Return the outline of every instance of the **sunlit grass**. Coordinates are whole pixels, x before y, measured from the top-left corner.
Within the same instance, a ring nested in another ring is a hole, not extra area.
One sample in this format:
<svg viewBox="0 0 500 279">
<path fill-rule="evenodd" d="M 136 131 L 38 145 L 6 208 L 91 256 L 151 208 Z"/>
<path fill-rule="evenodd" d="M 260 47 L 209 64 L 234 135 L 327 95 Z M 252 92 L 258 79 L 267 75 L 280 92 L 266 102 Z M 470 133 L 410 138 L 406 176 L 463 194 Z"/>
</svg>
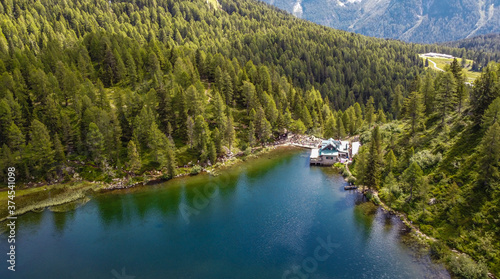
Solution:
<svg viewBox="0 0 500 279">
<path fill-rule="evenodd" d="M 421 57 L 425 62 L 425 59 L 429 59 L 429 68 L 436 70 L 440 69 L 445 70 L 450 66 L 453 61 L 453 59 L 446 58 L 442 58 L 430 57 L 429 58 L 421 56 Z M 470 82 L 472 82 L 478 78 L 480 76 L 481 72 L 476 71 L 472 71 L 472 68 L 473 60 L 466 59 L 466 61 L 464 70 L 467 80 L 465 81 Z M 462 65 L 462 58 L 457 58 L 459 65 Z M 434 65 L 431 61 L 435 62 L 436 63 L 436 67 Z M 437 66 L 438 69 L 436 69 Z"/>
<path fill-rule="evenodd" d="M 96 190 L 99 189 L 99 185 L 87 182 L 76 182 L 78 183 L 61 184 L 45 186 L 20 190 L 16 190 L 16 195 L 13 201 L 15 202 L 15 215 L 20 215 L 31 211 L 69 203 L 85 198 L 88 191 Z M 2 191 L 0 194 L 0 220 L 5 219 L 9 214 L 7 209 L 8 203 L 8 195 L 7 191 Z"/>
</svg>

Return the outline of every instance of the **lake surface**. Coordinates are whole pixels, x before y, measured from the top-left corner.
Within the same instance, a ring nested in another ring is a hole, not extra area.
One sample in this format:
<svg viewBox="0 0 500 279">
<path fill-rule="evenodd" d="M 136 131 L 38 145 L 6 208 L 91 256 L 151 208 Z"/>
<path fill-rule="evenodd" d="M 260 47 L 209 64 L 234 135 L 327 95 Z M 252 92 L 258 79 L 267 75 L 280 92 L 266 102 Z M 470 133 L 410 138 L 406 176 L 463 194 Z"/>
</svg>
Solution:
<svg viewBox="0 0 500 279">
<path fill-rule="evenodd" d="M 7 242 L 5 232 L 0 237 L 0 250 L 3 257 L 0 278 L 138 278 L 391 278 L 449 278 L 448 273 L 440 266 L 431 263 L 428 257 L 403 243 L 407 237 L 399 220 L 384 213 L 370 203 L 365 203 L 361 195 L 353 191 L 343 191 L 344 180 L 330 168 L 308 167 L 308 151 L 300 150 L 274 152 L 223 172 L 217 177 L 205 175 L 177 179 L 161 184 L 111 192 L 94 196 L 89 202 L 73 211 L 58 213 L 47 210 L 18 217 L 16 273 L 8 271 L 6 262 Z"/>
</svg>

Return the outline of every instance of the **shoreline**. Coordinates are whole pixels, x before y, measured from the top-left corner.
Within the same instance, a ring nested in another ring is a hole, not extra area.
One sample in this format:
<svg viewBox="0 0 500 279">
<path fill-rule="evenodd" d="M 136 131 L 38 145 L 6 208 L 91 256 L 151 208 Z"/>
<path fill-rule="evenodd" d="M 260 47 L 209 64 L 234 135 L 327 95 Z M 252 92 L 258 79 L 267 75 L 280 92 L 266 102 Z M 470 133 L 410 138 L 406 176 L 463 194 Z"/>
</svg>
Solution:
<svg viewBox="0 0 500 279">
<path fill-rule="evenodd" d="M 43 184 L 36 186 L 22 188 L 17 190 L 16 200 L 21 206 L 18 205 L 15 216 L 20 216 L 29 212 L 42 211 L 46 209 L 52 210 L 56 207 L 62 207 L 66 205 L 70 208 L 72 204 L 84 205 L 79 201 L 90 201 L 89 195 L 103 193 L 143 186 L 159 184 L 173 179 L 201 174 L 218 175 L 218 172 L 235 166 L 241 163 L 245 163 L 246 159 L 258 158 L 278 149 L 287 148 L 299 149 L 288 142 L 275 142 L 268 145 L 254 148 L 250 154 L 239 153 L 227 159 L 212 166 L 202 168 L 200 172 L 193 174 L 190 171 L 192 167 L 185 168 L 178 167 L 184 171 L 171 179 L 166 180 L 162 178 L 163 174 L 160 170 L 148 175 L 144 174 L 130 177 L 119 178 L 110 183 L 95 181 L 88 181 L 78 180 L 65 183 Z M 4 216 L 0 215 L 0 223 L 5 222 L 9 215 Z M 0 196 L 0 200 L 7 198 L 7 191 L 0 191 L 6 197 Z M 144 179 L 143 180 L 134 182 L 134 178 Z M 8 212 L 5 210 L 0 207 L 0 212 Z M 126 184 L 131 181 L 132 179 L 132 183 Z M 22 205 L 24 201 L 25 205 Z"/>
<path fill-rule="evenodd" d="M 429 236 L 421 231 L 412 221 L 410 221 L 405 213 L 397 211 L 388 206 L 378 195 L 378 191 L 368 189 L 364 186 L 359 186 L 354 190 L 365 196 L 369 202 L 381 207 L 384 212 L 388 214 L 395 215 L 410 231 L 411 236 L 421 244 L 430 247 L 430 243 L 438 241 L 436 238 Z M 348 167 L 348 162 L 342 165 L 344 165 L 347 174 L 344 174 L 343 169 L 337 167 L 342 176 L 344 176 L 346 183 L 349 177 L 355 178 L 350 171 Z M 448 251 L 457 255 L 465 255 L 470 258 L 473 259 L 470 255 L 449 247 L 450 246 L 446 245 Z M 454 275 L 451 269 L 446 263 L 447 262 L 442 262 L 450 274 L 450 275 Z M 487 278 L 494 279 L 498 279 L 495 275 L 488 271 Z M 373 196 L 370 198 L 367 194 L 369 192 Z M 442 259 L 438 260 L 442 261 Z"/>
</svg>

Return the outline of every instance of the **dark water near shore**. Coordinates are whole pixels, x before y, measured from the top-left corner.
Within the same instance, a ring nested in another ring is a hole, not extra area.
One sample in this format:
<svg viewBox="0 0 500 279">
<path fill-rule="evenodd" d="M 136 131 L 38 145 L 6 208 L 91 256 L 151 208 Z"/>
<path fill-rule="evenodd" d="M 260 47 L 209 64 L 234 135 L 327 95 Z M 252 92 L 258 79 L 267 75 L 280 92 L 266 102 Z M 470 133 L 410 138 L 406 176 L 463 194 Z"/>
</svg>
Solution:
<svg viewBox="0 0 500 279">
<path fill-rule="evenodd" d="M 342 190 L 346 182 L 330 168 L 308 167 L 308 151 L 278 151 L 226 171 L 216 177 L 205 175 L 178 179 L 162 184 L 112 192 L 95 196 L 91 201 L 73 211 L 56 213 L 46 210 L 40 213 L 29 213 L 19 217 L 16 244 L 16 272 L 7 271 L 7 236 L 4 232 L 0 237 L 1 263 L 0 278 L 208 278 L 449 278 L 448 273 L 440 266 L 432 263 L 427 255 L 405 243 L 407 239 L 402 225 L 397 218 L 384 214 L 380 209 L 365 201 L 360 194 Z"/>
</svg>

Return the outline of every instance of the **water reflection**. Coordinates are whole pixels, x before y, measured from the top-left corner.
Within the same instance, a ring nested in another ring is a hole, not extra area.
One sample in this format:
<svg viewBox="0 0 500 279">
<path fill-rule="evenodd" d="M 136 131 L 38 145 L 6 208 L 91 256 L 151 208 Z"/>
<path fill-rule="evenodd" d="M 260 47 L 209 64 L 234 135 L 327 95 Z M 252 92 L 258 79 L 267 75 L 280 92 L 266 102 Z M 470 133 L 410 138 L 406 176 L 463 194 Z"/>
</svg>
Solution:
<svg viewBox="0 0 500 279">
<path fill-rule="evenodd" d="M 313 256 L 319 238 L 325 239 L 330 236 L 333 242 L 340 245 L 326 262 L 319 264 L 309 278 L 423 278 L 438 274 L 446 278 L 446 272 L 431 263 L 425 253 L 418 256 L 402 242 L 406 236 L 400 232 L 400 222 L 384 213 L 356 192 L 342 190 L 346 182 L 330 168 L 309 168 L 307 150 L 298 154 L 294 153 L 273 154 L 265 158 L 251 161 L 214 176 L 206 175 L 178 178 L 162 184 L 144 186 L 95 195 L 90 202 L 74 211 L 59 213 L 47 211 L 40 214 L 30 213 L 20 218 L 19 237 L 26 240 L 19 245 L 26 257 L 21 258 L 19 275 L 23 278 L 49 277 L 54 278 L 111 278 L 110 270 L 124 267 L 137 278 L 201 278 L 208 279 L 231 278 L 251 279 L 256 278 L 282 278 L 285 271 L 302 264 L 305 259 Z M 57 274 L 49 273 L 50 262 L 63 266 Z M 196 210 L 186 218 L 183 214 L 183 206 Z M 1 238 L 0 249 L 4 249 L 5 241 Z M 37 261 L 37 255 L 44 254 L 43 260 Z M 4 271 L 0 271 L 0 278 L 4 278 Z"/>
</svg>

